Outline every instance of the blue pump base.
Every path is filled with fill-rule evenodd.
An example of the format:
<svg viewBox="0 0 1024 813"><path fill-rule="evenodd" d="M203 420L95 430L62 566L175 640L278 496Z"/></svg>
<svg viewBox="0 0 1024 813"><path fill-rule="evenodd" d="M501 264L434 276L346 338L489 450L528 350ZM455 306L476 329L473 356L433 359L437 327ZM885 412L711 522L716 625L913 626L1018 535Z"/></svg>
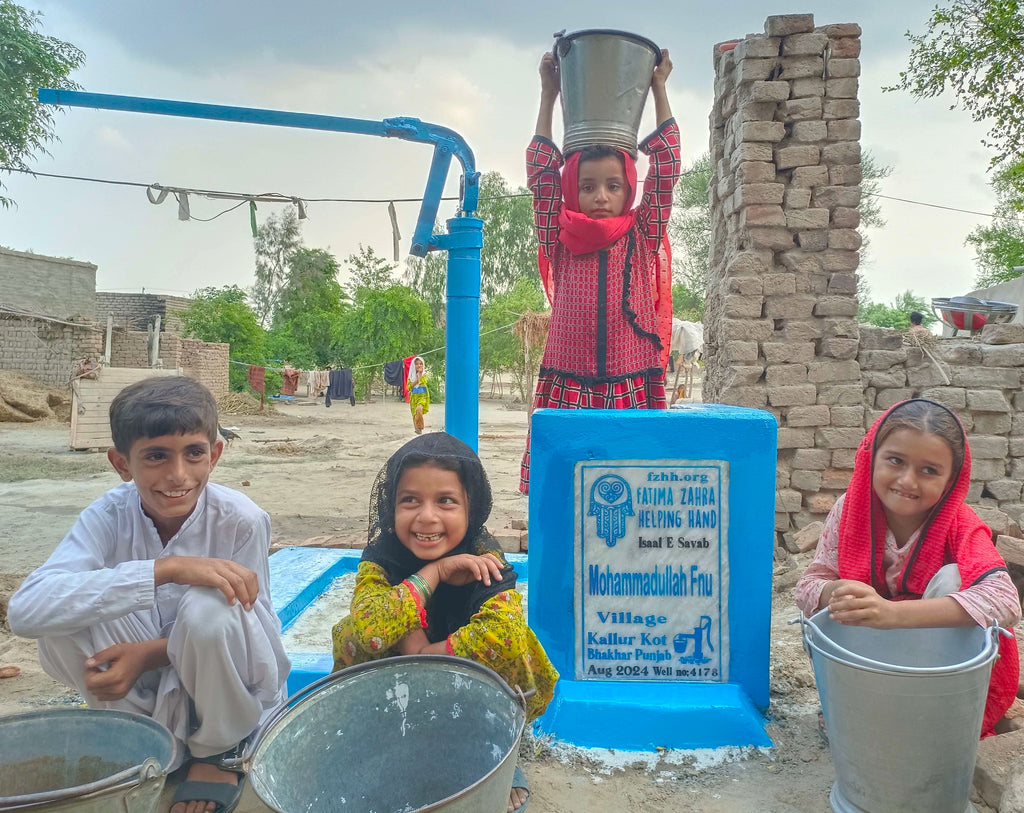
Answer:
<svg viewBox="0 0 1024 813"><path fill-rule="evenodd" d="M737 684L695 684L600 681L577 681L561 679L556 687L554 698L534 727L539 731L577 746L623 750L652 751L660 747L670 749L693 749L732 746L772 747L773 743L765 731L765 719Z"/></svg>

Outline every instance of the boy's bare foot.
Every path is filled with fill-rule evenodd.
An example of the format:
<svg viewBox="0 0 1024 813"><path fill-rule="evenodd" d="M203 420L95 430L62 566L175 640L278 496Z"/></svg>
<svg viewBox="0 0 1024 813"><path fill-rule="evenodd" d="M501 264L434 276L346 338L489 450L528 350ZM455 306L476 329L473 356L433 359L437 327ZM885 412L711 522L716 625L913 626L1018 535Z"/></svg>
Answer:
<svg viewBox="0 0 1024 813"><path fill-rule="evenodd" d="M510 795L509 804L507 810L508 813L518 810L527 800L529 796L529 790L519 787L512 787Z"/></svg>
<svg viewBox="0 0 1024 813"><path fill-rule="evenodd" d="M507 813L511 813L522 810L528 800L530 793L529 785L521 768L518 764L515 768L511 790L507 809Z"/></svg>
<svg viewBox="0 0 1024 813"><path fill-rule="evenodd" d="M221 783L236 786L240 780L239 774L231 771L222 771L216 765L195 761L190 765L186 779L183 785L188 782L198 782ZM211 813L218 808L214 801L198 800L177 802L171 806L169 813Z"/></svg>

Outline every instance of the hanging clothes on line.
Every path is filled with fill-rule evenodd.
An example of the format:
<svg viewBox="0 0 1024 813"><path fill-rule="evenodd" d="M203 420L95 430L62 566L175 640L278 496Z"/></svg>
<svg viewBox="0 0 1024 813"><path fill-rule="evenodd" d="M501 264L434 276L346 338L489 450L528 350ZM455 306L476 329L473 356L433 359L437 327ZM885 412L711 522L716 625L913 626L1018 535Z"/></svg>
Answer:
<svg viewBox="0 0 1024 813"><path fill-rule="evenodd" d="M402 394L407 403L410 401L410 394L408 384L408 380L410 367L416 356L407 357L402 361L403 367Z"/></svg>
<svg viewBox="0 0 1024 813"><path fill-rule="evenodd" d="M385 384L393 386L401 386L403 383L403 376L404 368L402 359L384 363L384 370L383 375Z"/></svg>
<svg viewBox="0 0 1024 813"><path fill-rule="evenodd" d="M286 367L282 374L281 395L294 396L298 385L300 374L298 370Z"/></svg>
<svg viewBox="0 0 1024 813"><path fill-rule="evenodd" d="M265 368L261 366L250 365L248 368L248 381L251 387L259 393L262 400L265 390Z"/></svg>
<svg viewBox="0 0 1024 813"><path fill-rule="evenodd" d="M329 377L330 371L326 370L315 370L311 371L312 381L313 397L318 397L325 393L329 385Z"/></svg>
<svg viewBox="0 0 1024 813"><path fill-rule="evenodd" d="M310 375L309 371L301 370L299 373L297 384L297 392L304 392L307 397L311 397L310 390L311 389L310 382Z"/></svg>
<svg viewBox="0 0 1024 813"><path fill-rule="evenodd" d="M264 406L265 384L265 367L260 366L250 365L248 368L248 381L251 387L259 393L260 397L260 410L262 413Z"/></svg>
<svg viewBox="0 0 1024 813"><path fill-rule="evenodd" d="M331 370L329 373L329 384L326 390L325 406L330 407L332 403L332 399L348 399L351 406L355 406L354 387L352 374L352 370L348 368L337 370Z"/></svg>

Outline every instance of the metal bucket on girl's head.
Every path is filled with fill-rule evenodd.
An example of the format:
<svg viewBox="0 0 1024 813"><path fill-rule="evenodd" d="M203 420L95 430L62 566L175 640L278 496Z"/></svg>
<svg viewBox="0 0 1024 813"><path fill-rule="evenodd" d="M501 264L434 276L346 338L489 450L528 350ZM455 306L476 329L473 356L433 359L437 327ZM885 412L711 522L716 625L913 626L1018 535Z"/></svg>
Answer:
<svg viewBox="0 0 1024 813"><path fill-rule="evenodd" d="M866 627L842 625L829 618L827 607L808 619L801 618L804 645L811 658L826 723L836 779L829 796L834 813L891 813L898 811L929 813L971 813L970 791L992 667L998 651L999 627L976 627L878 630Z"/></svg>
<svg viewBox="0 0 1024 813"><path fill-rule="evenodd" d="M343 669L305 687L274 711L257 731L245 755L237 763L248 770L253 790L268 807L279 813L334 813L341 811L392 813L504 813L507 807L525 721L525 695L512 690L493 670L469 660L443 655L396 656Z"/></svg>
<svg viewBox="0 0 1024 813"><path fill-rule="evenodd" d="M564 127L563 153L568 154L588 146L601 144L621 148L636 158L637 150L637 135L654 68L661 62L661 51L650 39L623 31L600 29L588 29L566 34L557 34L553 50L559 67L561 88L560 92Z"/></svg>

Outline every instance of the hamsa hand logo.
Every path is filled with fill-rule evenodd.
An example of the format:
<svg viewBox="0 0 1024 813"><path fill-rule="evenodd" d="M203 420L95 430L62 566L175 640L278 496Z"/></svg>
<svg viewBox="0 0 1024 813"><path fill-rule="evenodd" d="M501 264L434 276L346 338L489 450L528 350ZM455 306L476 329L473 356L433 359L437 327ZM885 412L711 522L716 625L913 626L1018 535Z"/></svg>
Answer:
<svg viewBox="0 0 1024 813"><path fill-rule="evenodd" d="M634 515L631 491L628 482L618 475L606 474L596 480L591 488L588 515L596 517L596 531L609 547L615 546L616 542L625 535L627 517Z"/></svg>

